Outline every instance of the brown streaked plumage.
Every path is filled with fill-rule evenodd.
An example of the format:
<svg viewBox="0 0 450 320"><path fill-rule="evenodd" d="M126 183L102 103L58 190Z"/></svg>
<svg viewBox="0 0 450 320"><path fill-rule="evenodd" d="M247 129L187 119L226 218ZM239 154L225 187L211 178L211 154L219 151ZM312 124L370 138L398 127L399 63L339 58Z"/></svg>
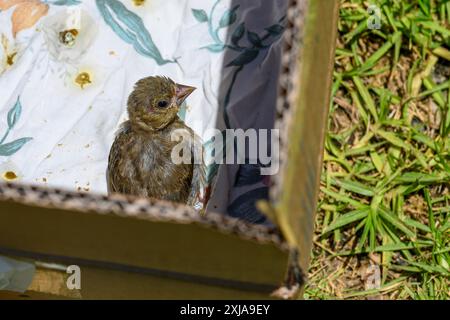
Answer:
<svg viewBox="0 0 450 320"><path fill-rule="evenodd" d="M172 131L176 129L185 129L193 139L198 139L192 130L181 121L177 115L180 105L195 88L178 84L168 78L156 76L142 79L138 81L128 99L128 108L129 120L123 123L117 134L109 155L107 175L109 193L120 193L161 199L185 203L193 205L199 196L205 180L204 164L194 164L194 148L192 143L191 154L192 163L184 164L174 164L171 158L172 148L180 142L171 140Z"/></svg>

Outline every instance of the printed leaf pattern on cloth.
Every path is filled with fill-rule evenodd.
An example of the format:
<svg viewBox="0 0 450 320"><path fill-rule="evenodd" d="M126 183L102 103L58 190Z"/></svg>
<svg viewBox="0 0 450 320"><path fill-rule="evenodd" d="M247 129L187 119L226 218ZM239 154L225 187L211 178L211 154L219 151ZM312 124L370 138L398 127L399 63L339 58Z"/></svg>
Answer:
<svg viewBox="0 0 450 320"><path fill-rule="evenodd" d="M9 130L10 129L12 129L19 119L21 114L22 108L20 101L18 99L15 105L9 111L7 115L7 121Z"/></svg>
<svg viewBox="0 0 450 320"><path fill-rule="evenodd" d="M8 127L4 135L0 141L0 156L10 156L15 153L23 147L28 141L32 140L31 136L17 139L11 142L5 143L4 142L7 138L10 132L16 124L21 116L22 106L20 100L20 96L16 102L14 106L10 109L7 115L7 123Z"/></svg>
<svg viewBox="0 0 450 320"><path fill-rule="evenodd" d="M141 18L131 11L126 8L124 4L117 0L96 0L96 4L104 20L122 40L132 45L139 54L154 59L158 65L163 65L169 63L173 63L174 61L164 59L154 42L150 34L147 30Z"/></svg>
<svg viewBox="0 0 450 320"><path fill-rule="evenodd" d="M238 76L245 66L253 62L260 54L264 50L266 51L280 37L284 30L285 16L281 17L276 23L265 28L263 32L256 32L247 29L244 22L237 23L238 15L239 5L235 5L233 8L225 10L218 23L214 24L213 17L217 6L221 0L216 0L212 6L209 15L202 9L191 9L194 18L200 23L204 23L208 26L208 30L213 42L202 47L199 49L206 49L213 53L219 53L227 49L237 53L230 61L226 63L225 67L230 68L234 68L231 79L223 101L219 101L223 106L223 118L227 128L231 127L228 117L227 108L229 104L231 95ZM260 169L261 165L241 164L237 173L236 180L234 186L239 187L251 185L256 188L241 195L229 206L227 210L230 215L246 220L252 223L271 225L271 222L266 219L257 209L255 204L258 199L268 199L268 186L258 187L262 182L264 186L266 178L260 175ZM214 150L212 146L213 138L204 144L205 157L215 157L211 152L216 152L220 153L219 157L223 157L225 150L231 143L233 146L235 141L227 141L224 143L223 150ZM219 165L215 162L207 166L207 182L211 183L218 170ZM228 27L231 34L230 43L225 43L219 36L219 29Z"/></svg>
<svg viewBox="0 0 450 320"><path fill-rule="evenodd" d="M26 137L28 138L21 138L8 143L3 143L5 144L0 145L0 156L10 156L20 150L24 144L32 139L33 138Z"/></svg>
<svg viewBox="0 0 450 320"><path fill-rule="evenodd" d="M241 40L245 32L245 26L244 22L242 22L236 27L232 34L231 39L232 44L233 44L236 46L240 45L239 44L240 38Z"/></svg>
<svg viewBox="0 0 450 320"><path fill-rule="evenodd" d="M242 219L251 223L258 224L263 224L269 226L273 226L273 224L267 218L267 217L260 213L256 207L256 202L261 199L268 199L268 187L261 187L244 193L231 203L228 208L228 212L230 216Z"/></svg>
<svg viewBox="0 0 450 320"><path fill-rule="evenodd" d="M192 12L197 21L201 23L201 22L205 22L208 21L208 17L205 11L203 10L192 9Z"/></svg>
<svg viewBox="0 0 450 320"><path fill-rule="evenodd" d="M261 174L261 165L257 164L243 164L239 166L239 170L234 185L237 186L242 186L255 184L263 180L263 176Z"/></svg>
<svg viewBox="0 0 450 320"><path fill-rule="evenodd" d="M219 23L219 27L222 28L226 27L232 24L236 21L237 17L237 16L236 12L239 7L239 5L236 5L233 9L225 11Z"/></svg>
<svg viewBox="0 0 450 320"><path fill-rule="evenodd" d="M6 10L15 5L15 8L11 17L12 23L12 32L14 38L21 31L32 27L38 22L41 17L47 15L49 8L47 4L42 2L38 0L0 0L0 10Z"/></svg>
<svg viewBox="0 0 450 320"><path fill-rule="evenodd" d="M68 6L77 5L81 3L81 0L56 0L52 1L45 1L53 5L64 6Z"/></svg>
<svg viewBox="0 0 450 320"><path fill-rule="evenodd" d="M279 19L278 22L264 29L265 33L262 35L247 29L244 22L239 23L234 29L231 34L229 45L219 38L219 31L221 28L230 27L239 19L237 15L240 5L235 5L233 8L225 10L216 26L212 18L217 7L221 0L216 0L211 9L209 15L202 9L191 9L194 18L200 23L206 23L208 27L208 31L214 43L203 46L201 49L206 49L214 53L222 52L223 50L228 49L236 52L237 56L227 63L225 67L235 67L231 82L228 87L223 103L223 115L226 126L230 127L229 121L227 113L227 109L232 91L238 75L243 69L245 65L249 64L257 58L261 50L269 48L281 35L284 30L284 25L285 16ZM239 45L246 33L248 45Z"/></svg>

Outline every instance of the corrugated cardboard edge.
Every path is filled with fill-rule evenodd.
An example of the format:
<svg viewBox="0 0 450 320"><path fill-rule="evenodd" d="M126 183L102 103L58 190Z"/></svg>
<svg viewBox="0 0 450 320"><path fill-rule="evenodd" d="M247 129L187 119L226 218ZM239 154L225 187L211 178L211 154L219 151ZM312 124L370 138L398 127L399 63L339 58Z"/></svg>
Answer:
<svg viewBox="0 0 450 320"><path fill-rule="evenodd" d="M0 184L0 201L13 201L33 206L68 210L94 214L111 214L123 217L132 217L138 219L156 222L169 222L181 224L195 223L205 227L211 228L226 234L233 234L245 240L251 240L261 243L271 243L277 246L282 250L286 250L286 245L278 231L274 229L259 225L254 225L238 219L212 212L202 215L186 205L164 201L121 195L114 195L108 196L102 195L77 193L54 188L50 189L38 186L10 184Z"/></svg>

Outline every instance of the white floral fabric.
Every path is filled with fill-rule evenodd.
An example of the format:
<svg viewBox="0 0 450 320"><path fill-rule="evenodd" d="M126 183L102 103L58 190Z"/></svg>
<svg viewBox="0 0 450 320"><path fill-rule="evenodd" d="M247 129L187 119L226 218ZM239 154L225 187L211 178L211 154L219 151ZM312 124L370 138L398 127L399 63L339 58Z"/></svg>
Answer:
<svg viewBox="0 0 450 320"><path fill-rule="evenodd" d="M284 24L287 1L181 0L95 0L0 0L0 180L45 185L83 192L107 193L105 175L109 150L116 130L126 118L126 100L135 82L141 78L153 75L165 75L179 83L197 87L180 112L180 117L207 143L212 137L210 128L268 128L272 127L280 54L280 45ZM237 197L232 191L237 169L219 169L218 194L211 199L215 210L226 211L229 201ZM209 166L211 185L217 172L217 167Z"/></svg>

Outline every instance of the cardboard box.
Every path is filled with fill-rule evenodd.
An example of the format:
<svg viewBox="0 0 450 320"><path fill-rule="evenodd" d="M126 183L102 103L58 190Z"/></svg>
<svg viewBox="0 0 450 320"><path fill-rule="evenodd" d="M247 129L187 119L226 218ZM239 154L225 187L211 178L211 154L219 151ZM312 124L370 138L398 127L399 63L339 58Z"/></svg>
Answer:
<svg viewBox="0 0 450 320"><path fill-rule="evenodd" d="M253 225L213 212L201 216L186 206L162 201L75 193L49 188L0 183L0 254L36 262L37 268L32 284L24 294L0 291L0 298L74 298L93 299L97 298L144 299L265 299L283 284L288 269L297 263L303 275L307 273L312 240L319 180L322 163L323 142L330 96L338 11L338 0L311 0L307 1L291 1L288 13L288 25L284 37L284 50L280 80L277 128L281 129L281 173L277 175L270 193L271 202L261 204L262 210L274 219L281 231ZM81 269L81 290L68 290L67 283L69 276L65 269L68 265L78 265Z"/></svg>

